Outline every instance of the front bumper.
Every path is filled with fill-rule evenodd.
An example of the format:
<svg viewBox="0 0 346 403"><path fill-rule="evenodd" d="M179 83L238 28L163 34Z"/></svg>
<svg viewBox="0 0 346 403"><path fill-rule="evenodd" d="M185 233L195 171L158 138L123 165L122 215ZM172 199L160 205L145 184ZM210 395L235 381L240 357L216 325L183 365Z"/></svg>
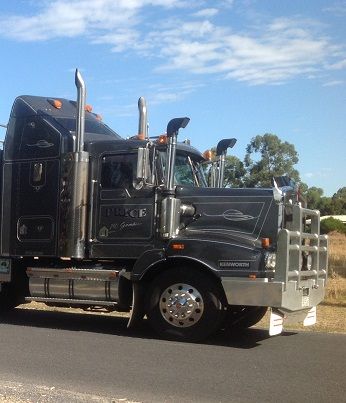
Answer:
<svg viewBox="0 0 346 403"><path fill-rule="evenodd" d="M279 308L288 311L296 311L313 307L320 303L324 299L325 291L325 280L321 279L317 281L311 279L303 282L298 286L296 281L288 282L286 288L284 282L270 281L267 279L255 279L237 278L223 277L221 279L225 294L229 305L264 306Z"/></svg>

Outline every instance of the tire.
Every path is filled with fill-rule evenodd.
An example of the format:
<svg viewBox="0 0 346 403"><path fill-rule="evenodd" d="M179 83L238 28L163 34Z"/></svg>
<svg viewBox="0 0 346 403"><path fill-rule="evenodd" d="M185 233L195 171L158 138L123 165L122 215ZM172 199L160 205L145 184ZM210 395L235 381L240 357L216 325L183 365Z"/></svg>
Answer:
<svg viewBox="0 0 346 403"><path fill-rule="evenodd" d="M225 325L227 328L231 328L244 329L252 326L256 324L263 318L267 311L267 307L243 306L232 306L228 308L226 316L226 321Z"/></svg>
<svg viewBox="0 0 346 403"><path fill-rule="evenodd" d="M12 310L13 309L21 303L19 302L18 302L13 289L13 284L4 283L0 285L1 288L0 293L0 313L5 313Z"/></svg>
<svg viewBox="0 0 346 403"><path fill-rule="evenodd" d="M216 282L204 274L186 267L183 267L176 270L170 270L161 274L154 280L150 289L149 302L147 312L147 317L152 328L163 338L184 341L199 341L205 339L219 328L223 319L224 307L222 294Z"/></svg>

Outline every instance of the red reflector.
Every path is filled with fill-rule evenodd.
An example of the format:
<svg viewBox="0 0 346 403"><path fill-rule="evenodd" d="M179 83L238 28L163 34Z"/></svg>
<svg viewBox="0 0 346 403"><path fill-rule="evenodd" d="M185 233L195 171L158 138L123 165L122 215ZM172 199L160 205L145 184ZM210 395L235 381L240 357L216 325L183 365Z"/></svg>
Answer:
<svg viewBox="0 0 346 403"><path fill-rule="evenodd" d="M175 250L183 250L185 247L185 245L180 243L175 243L171 245L171 248Z"/></svg>
<svg viewBox="0 0 346 403"><path fill-rule="evenodd" d="M249 277L251 279L256 279L257 278L256 274L249 274L248 278Z"/></svg>

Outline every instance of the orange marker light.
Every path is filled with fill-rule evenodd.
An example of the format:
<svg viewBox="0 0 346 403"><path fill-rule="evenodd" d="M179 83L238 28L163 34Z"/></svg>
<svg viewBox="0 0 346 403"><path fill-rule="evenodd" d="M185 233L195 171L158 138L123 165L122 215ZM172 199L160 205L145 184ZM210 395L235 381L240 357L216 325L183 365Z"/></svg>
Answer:
<svg viewBox="0 0 346 403"><path fill-rule="evenodd" d="M168 140L167 135L163 134L165 135L160 135L157 141L160 144L167 144Z"/></svg>
<svg viewBox="0 0 346 403"><path fill-rule="evenodd" d="M248 278L249 276L249 278L254 280L255 279L257 278L256 274L249 274Z"/></svg>
<svg viewBox="0 0 346 403"><path fill-rule="evenodd" d="M62 102L60 100L56 99L48 99L47 101L54 107L57 109L61 109L62 107Z"/></svg>
<svg viewBox="0 0 346 403"><path fill-rule="evenodd" d="M270 244L270 239L268 238L263 238L261 239L262 245L262 247L266 249L269 248Z"/></svg>
<svg viewBox="0 0 346 403"><path fill-rule="evenodd" d="M172 249L175 250L184 250L185 246L184 244L180 243L173 243L171 246Z"/></svg>
<svg viewBox="0 0 346 403"><path fill-rule="evenodd" d="M86 107L84 108L85 110L86 111L90 113L91 113L93 108L92 107L92 106L88 104L84 106Z"/></svg>
<svg viewBox="0 0 346 403"><path fill-rule="evenodd" d="M210 150L206 150L203 154L204 159L210 161L212 160L212 151Z"/></svg>

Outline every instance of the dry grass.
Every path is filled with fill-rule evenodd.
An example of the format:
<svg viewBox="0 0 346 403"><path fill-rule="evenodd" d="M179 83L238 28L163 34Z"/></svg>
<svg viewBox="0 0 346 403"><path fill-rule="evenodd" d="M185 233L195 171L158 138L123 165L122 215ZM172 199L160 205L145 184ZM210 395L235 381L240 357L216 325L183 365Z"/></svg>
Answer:
<svg viewBox="0 0 346 403"><path fill-rule="evenodd" d="M346 278L341 276L333 271L329 277L327 286L326 297L322 304L329 305L344 305L346 308Z"/></svg>
<svg viewBox="0 0 346 403"><path fill-rule="evenodd" d="M329 234L329 271L331 275L334 271L335 272L342 275L346 278L346 235L337 232L333 232Z"/></svg>

